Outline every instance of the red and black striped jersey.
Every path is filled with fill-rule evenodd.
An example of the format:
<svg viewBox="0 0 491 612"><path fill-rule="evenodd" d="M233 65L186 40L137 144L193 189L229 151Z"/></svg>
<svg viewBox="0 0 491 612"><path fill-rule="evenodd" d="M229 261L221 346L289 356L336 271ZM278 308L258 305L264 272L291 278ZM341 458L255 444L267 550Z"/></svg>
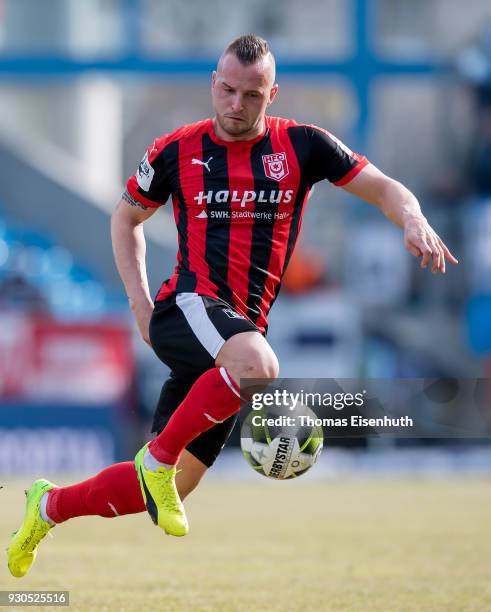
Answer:
<svg viewBox="0 0 491 612"><path fill-rule="evenodd" d="M181 127L172 133L156 139L147 151L135 175L130 177L127 184L128 193L145 207L160 207L171 195L178 234L177 266L171 278L164 282L157 296L156 301L164 299L174 292L192 292L222 299L256 324L263 333L267 328L267 315L279 291L282 279L300 231L305 203L313 185L324 178L337 185L347 184L368 162L366 158L354 153L330 133L316 126L299 124L293 120L266 116L264 133L254 139L245 141L223 141L215 135L212 118Z"/></svg>

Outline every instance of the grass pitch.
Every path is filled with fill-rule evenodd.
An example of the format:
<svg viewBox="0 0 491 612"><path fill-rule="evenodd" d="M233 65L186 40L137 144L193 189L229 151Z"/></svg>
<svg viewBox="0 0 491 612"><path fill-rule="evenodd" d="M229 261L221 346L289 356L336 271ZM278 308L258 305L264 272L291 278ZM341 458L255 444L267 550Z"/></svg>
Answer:
<svg viewBox="0 0 491 612"><path fill-rule="evenodd" d="M294 611L478 611L491 610L491 482L475 480L445 481L367 481L275 482L260 479L242 482L207 480L186 502L191 526L190 536L180 539L165 536L145 514L111 519L92 517L76 519L52 530L54 538L47 537L29 574L21 580L10 577L5 562L0 569L0 589L70 590L70 610L147 611L189 612ZM6 546L23 513L25 480L5 483L0 493L0 536Z"/></svg>

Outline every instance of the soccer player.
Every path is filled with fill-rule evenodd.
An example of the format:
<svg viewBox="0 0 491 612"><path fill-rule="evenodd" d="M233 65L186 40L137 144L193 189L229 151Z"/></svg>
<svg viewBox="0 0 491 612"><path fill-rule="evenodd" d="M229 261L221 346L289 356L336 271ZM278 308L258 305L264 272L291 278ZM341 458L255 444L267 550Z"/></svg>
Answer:
<svg viewBox="0 0 491 612"><path fill-rule="evenodd" d="M220 58L210 86L215 117L182 127L153 141L112 215L112 238L116 262L142 337L172 370L158 401L152 430L158 435L138 452L134 462L116 463L88 480L62 488L38 479L27 492L27 512L7 551L11 574L23 577L33 562L40 541L52 526L81 515L117 516L147 510L155 524L171 535L184 536L189 530L182 500L195 488L228 439L240 406L240 378L274 379L278 374L278 361L266 338L268 312L277 296L301 227L303 210L312 186L323 178L374 205L403 230L405 248L435 273L445 273L445 259L456 265L457 260L427 222L414 195L401 184L387 176L324 129L265 114L279 90L275 80L275 61L266 41L249 34L232 41ZM171 196L179 243L175 272L162 285L154 303L151 298L146 273L143 225Z"/></svg>

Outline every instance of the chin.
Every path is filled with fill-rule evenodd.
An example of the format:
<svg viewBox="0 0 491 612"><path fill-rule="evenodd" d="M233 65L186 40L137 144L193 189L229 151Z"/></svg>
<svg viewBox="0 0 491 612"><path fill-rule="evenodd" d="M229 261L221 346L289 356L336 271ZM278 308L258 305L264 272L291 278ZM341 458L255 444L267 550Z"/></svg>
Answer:
<svg viewBox="0 0 491 612"><path fill-rule="evenodd" d="M230 135L235 136L248 132L250 128L241 122L237 123L224 117L219 123L222 129Z"/></svg>
<svg viewBox="0 0 491 612"><path fill-rule="evenodd" d="M231 135L237 136L242 134L246 134L249 130L248 129L232 126L227 126L225 129L226 132Z"/></svg>

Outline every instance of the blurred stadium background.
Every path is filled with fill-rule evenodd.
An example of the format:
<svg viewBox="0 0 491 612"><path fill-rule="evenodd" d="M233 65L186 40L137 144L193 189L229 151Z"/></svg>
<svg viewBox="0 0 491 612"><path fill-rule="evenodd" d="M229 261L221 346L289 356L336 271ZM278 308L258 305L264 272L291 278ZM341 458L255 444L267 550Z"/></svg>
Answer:
<svg viewBox="0 0 491 612"><path fill-rule="evenodd" d="M417 194L427 217L462 263L442 277L432 275L403 249L402 233L373 208L328 185L318 184L309 203L297 252L290 265L282 293L271 314L269 339L280 359L282 377L487 378L491 375L491 9L488 0L310 0L258 1L192 0L0 0L0 473L4 482L28 483L33 471L54 480L59 473L92 473L114 461L129 459L149 432L149 423L166 369L137 336L112 258L108 216L153 137L211 114L209 76L223 47L237 35L252 31L268 39L277 57L280 95L271 112L325 127ZM307 478L336 478L345 476L491 474L491 448L484 432L482 439L462 441L422 440L409 446L402 440L336 440ZM176 239L170 207L163 208L146 224L148 273L153 294L174 267ZM217 478L255 478L235 449L221 457L214 472Z"/></svg>

